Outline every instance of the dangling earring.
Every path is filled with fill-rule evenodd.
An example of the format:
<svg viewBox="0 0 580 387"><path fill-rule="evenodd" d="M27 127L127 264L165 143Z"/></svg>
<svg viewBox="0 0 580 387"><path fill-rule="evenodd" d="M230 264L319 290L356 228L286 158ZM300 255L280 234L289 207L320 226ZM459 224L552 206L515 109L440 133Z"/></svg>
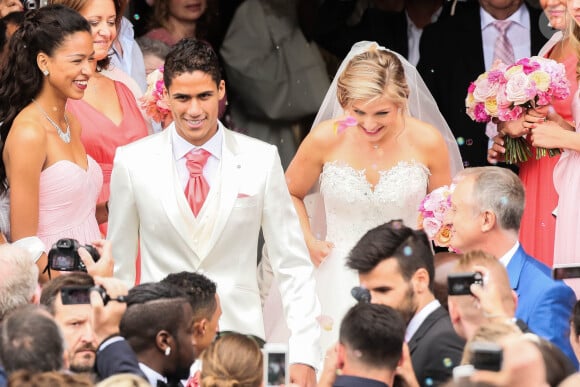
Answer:
<svg viewBox="0 0 580 387"><path fill-rule="evenodd" d="M46 69L41 72L45 75L43 76L48 76L49 75L49 71Z"/></svg>
<svg viewBox="0 0 580 387"><path fill-rule="evenodd" d="M166 347L165 352L164 351L165 356L169 356L171 352L171 347Z"/></svg>

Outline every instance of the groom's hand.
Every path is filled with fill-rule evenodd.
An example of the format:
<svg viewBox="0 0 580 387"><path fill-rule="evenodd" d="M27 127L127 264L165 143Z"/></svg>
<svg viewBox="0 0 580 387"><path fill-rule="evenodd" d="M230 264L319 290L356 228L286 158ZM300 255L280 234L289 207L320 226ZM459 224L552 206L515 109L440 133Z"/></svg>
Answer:
<svg viewBox="0 0 580 387"><path fill-rule="evenodd" d="M308 365L304 364L297 364L299 363L290 365L290 383L298 385L302 387L316 387L316 377L314 368Z"/></svg>

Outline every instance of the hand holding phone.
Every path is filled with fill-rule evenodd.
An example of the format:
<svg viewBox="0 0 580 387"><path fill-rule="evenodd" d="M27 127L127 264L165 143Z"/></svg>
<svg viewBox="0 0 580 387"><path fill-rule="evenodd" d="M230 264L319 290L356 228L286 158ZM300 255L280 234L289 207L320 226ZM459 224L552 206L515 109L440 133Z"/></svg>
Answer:
<svg viewBox="0 0 580 387"><path fill-rule="evenodd" d="M263 362L264 366L264 384L267 386L272 386L289 385L288 355L288 346L283 344L265 343L263 350L264 360Z"/></svg>

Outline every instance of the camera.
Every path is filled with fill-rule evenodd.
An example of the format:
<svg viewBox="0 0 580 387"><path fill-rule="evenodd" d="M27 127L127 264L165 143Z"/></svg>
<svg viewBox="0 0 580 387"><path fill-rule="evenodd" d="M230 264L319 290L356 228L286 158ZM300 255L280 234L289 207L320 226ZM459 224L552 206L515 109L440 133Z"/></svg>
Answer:
<svg viewBox="0 0 580 387"><path fill-rule="evenodd" d="M453 273L448 275L448 295L470 295L471 293L470 286L475 283L483 286L483 277L482 273L478 272L471 272L467 273Z"/></svg>
<svg viewBox="0 0 580 387"><path fill-rule="evenodd" d="M38 9L38 8L46 6L48 4L48 0L21 0L21 2L25 10Z"/></svg>
<svg viewBox="0 0 580 387"><path fill-rule="evenodd" d="M86 272L86 268L79 255L77 250L81 246L77 240L68 238L64 238L59 240L53 245L48 254L48 265L49 269L59 271L82 271ZM84 245L83 247L87 250L95 262L99 261L100 256L96 248L90 245Z"/></svg>
<svg viewBox="0 0 580 387"><path fill-rule="evenodd" d="M94 291L98 292L103 300L103 304L106 305L110 300L110 298L103 287L99 286L67 286L61 288L61 301L63 305L90 304L90 293Z"/></svg>
<svg viewBox="0 0 580 387"><path fill-rule="evenodd" d="M289 385L290 382L288 368L288 347L283 344L266 343L263 348L264 362L263 360L264 368L264 380L266 386L272 386Z"/></svg>
<svg viewBox="0 0 580 387"><path fill-rule="evenodd" d="M576 278L580 278L580 264L555 264L552 270L552 275L554 279L558 280Z"/></svg>

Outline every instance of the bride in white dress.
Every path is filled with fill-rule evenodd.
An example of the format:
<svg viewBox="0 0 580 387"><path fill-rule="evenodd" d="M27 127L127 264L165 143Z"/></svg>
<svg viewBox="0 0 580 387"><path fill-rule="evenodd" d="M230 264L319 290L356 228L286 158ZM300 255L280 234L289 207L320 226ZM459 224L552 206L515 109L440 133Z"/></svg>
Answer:
<svg viewBox="0 0 580 387"><path fill-rule="evenodd" d="M286 173L287 183L299 216L312 261L316 268L317 293L321 306L321 342L323 351L336 342L341 319L355 301L350 292L359 282L357 273L345 267L346 258L351 249L368 230L393 219L402 219L407 226L416 227L420 202L429 191L451 182L451 177L463 167L456 142L425 85L413 66L397 54L370 42L360 42L355 45L341 66L328 92L311 131L301 144ZM272 319L266 307L266 322Z"/></svg>

